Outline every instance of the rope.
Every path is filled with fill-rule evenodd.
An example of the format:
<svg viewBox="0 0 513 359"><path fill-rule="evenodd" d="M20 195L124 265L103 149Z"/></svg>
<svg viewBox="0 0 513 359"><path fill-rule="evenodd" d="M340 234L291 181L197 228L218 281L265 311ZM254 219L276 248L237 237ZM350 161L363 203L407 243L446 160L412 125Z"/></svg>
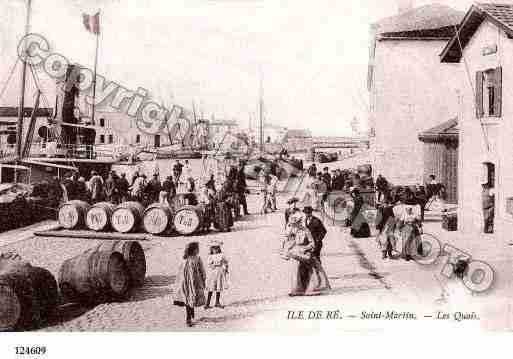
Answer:
<svg viewBox="0 0 513 359"><path fill-rule="evenodd" d="M13 66L12 66L6 82L5 82L3 87L0 93L0 101L3 96L8 84L10 81L14 73L18 63L19 63L20 59L18 56L17 59Z"/></svg>
<svg viewBox="0 0 513 359"><path fill-rule="evenodd" d="M472 76L471 78L469 67L465 58L463 54L463 50L459 35L459 31L455 24L454 26L456 33L456 38L457 38L461 54L461 57L463 61L466 71L467 76L473 95L475 112L477 113L476 102L477 104L477 97L476 92L474 86L472 82ZM479 118L480 123L483 136L486 146L488 152L490 148L490 147L487 134L482 119Z"/></svg>

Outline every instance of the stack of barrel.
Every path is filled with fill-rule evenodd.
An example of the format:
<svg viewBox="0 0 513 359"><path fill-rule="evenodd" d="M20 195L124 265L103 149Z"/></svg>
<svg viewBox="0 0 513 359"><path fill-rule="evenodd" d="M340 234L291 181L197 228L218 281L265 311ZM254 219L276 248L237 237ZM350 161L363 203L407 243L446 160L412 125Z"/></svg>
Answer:
<svg viewBox="0 0 513 359"><path fill-rule="evenodd" d="M176 232L182 235L188 235L200 232L205 226L206 220L204 206L198 205L194 194L182 194L177 196L171 205L155 203L145 208L138 202L125 202L117 205L107 202L100 202L93 205L77 200L67 202L60 207L58 217L60 225L66 229L80 229L87 228L93 231L115 231L120 233L143 232L158 235ZM215 228L227 229L224 207L220 209L221 214L216 217L223 219L214 222L221 224Z"/></svg>
<svg viewBox="0 0 513 359"><path fill-rule="evenodd" d="M143 249L137 241L119 241L104 242L71 259L66 260L60 267L58 278L58 282L62 297L67 302L98 302L122 299L130 288L142 285L146 272L146 261Z"/></svg>
<svg viewBox="0 0 513 359"><path fill-rule="evenodd" d="M56 307L58 299L58 293L57 282L51 273L46 269L34 266L25 261L0 258L0 331L7 331L29 329L37 327L47 320Z"/></svg>
<svg viewBox="0 0 513 359"><path fill-rule="evenodd" d="M34 266L25 261L0 258L0 331L23 330L37 328L48 319L57 306L58 302L95 303L104 301L117 300L124 298L130 288L142 285L146 274L146 261L143 249L137 241L119 241L104 242L75 257L64 261L60 268L57 281L51 273L46 269ZM59 289L62 298L59 298Z"/></svg>

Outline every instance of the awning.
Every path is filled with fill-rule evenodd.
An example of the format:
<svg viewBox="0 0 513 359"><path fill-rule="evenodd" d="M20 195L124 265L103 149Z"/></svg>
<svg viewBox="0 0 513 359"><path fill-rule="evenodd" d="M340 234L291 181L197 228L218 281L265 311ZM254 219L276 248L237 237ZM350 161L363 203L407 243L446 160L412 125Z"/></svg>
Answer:
<svg viewBox="0 0 513 359"><path fill-rule="evenodd" d="M420 133L418 137L420 141L425 142L458 142L458 137L459 131L457 127L458 122L456 117L451 120L444 122L439 125L427 130Z"/></svg>

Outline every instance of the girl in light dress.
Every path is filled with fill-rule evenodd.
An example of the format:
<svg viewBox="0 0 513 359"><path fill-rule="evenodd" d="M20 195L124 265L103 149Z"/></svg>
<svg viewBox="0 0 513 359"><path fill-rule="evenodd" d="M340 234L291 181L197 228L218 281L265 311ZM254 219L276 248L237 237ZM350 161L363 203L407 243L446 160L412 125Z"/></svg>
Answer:
<svg viewBox="0 0 513 359"><path fill-rule="evenodd" d="M175 285L174 304L180 306L185 307L186 311L186 323L189 328L193 325L192 321L195 315L194 308L202 306L205 304L205 298L204 294L205 286L205 273L202 261L199 255L199 246L198 242L192 242L186 245L183 257L183 261L179 268Z"/></svg>
<svg viewBox="0 0 513 359"><path fill-rule="evenodd" d="M206 304L204 309L210 309L210 303L214 292L216 293L215 304L214 306L218 308L225 308L220 302L221 291L228 289L228 281L227 277L229 272L228 262L221 250L221 242L216 241L212 241L210 245L210 254L207 259L207 269L208 267L207 275L206 288L208 292Z"/></svg>

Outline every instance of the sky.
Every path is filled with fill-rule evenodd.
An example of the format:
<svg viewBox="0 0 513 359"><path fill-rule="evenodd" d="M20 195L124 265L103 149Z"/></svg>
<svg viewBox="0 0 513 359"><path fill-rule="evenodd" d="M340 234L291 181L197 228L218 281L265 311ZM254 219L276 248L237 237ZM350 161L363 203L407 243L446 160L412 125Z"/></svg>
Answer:
<svg viewBox="0 0 513 359"><path fill-rule="evenodd" d="M256 126L258 117L259 85L262 78L266 122L291 128L306 128L317 136L350 135L350 122L353 117L359 118L361 129L365 129L368 112L368 97L366 81L369 45L369 24L397 13L397 0L286 1L282 0L190 0L184 1L162 0L32 0L31 31L42 35L50 42L51 50L92 69L94 63L95 37L86 31L82 23L82 13L92 14L101 9L101 31L97 73L127 88L136 90L139 86L149 90L152 98L167 105L173 103L192 108L208 117L238 120L241 127ZM5 19L0 24L0 79L1 91L16 60L16 46L24 31L26 0L0 0L0 11ZM16 72L0 98L0 106L17 106L20 78ZM465 12L473 2L466 0L436 0ZM51 100L55 86L50 79L42 77L43 90ZM26 105L31 105L35 90L29 85ZM432 2L418 0L413 3L419 7Z"/></svg>

